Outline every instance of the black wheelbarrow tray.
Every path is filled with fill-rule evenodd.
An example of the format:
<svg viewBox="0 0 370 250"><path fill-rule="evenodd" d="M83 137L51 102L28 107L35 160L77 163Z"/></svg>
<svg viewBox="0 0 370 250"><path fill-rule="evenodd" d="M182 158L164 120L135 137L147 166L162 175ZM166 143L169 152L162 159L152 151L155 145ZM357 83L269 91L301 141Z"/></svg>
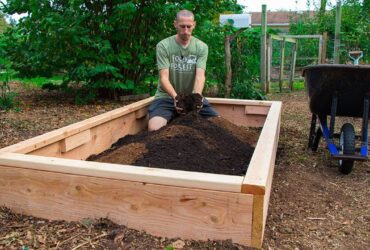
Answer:
<svg viewBox="0 0 370 250"><path fill-rule="evenodd" d="M370 65L337 65L324 65L306 66L303 70L303 75L305 79L305 85L309 98L309 105L312 115L308 146L313 152L317 150L321 137L324 137L326 143L332 157L339 160L339 170L345 174L349 174L352 170L355 161L366 161L368 158L368 128L369 106L370 84ZM349 117L362 117L362 123L361 136L356 135L354 127L351 123L346 123L341 127L340 134L334 134L336 116ZM339 138L338 145L335 145L335 138ZM330 115L330 123L328 128L327 119ZM319 121L317 127L317 120Z"/></svg>

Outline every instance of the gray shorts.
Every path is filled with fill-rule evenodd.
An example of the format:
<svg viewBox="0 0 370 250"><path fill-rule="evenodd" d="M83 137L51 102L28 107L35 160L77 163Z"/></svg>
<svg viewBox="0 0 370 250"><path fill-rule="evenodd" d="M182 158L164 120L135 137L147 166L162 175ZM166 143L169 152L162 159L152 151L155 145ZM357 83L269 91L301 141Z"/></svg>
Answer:
<svg viewBox="0 0 370 250"><path fill-rule="evenodd" d="M152 117L159 116L164 118L168 121L172 120L174 117L178 115L174 106L174 103L172 98L158 98L160 99L155 99L149 107L148 111L149 113L149 119L154 118ZM208 101L209 100L204 99L203 106L199 112L200 115L205 118L219 116L217 112L212 108Z"/></svg>

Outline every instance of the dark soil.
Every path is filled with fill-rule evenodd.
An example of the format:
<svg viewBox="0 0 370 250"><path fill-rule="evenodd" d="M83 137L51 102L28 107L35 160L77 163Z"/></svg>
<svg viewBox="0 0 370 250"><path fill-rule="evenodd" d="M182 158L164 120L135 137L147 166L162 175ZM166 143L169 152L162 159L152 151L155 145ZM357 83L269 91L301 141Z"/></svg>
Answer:
<svg viewBox="0 0 370 250"><path fill-rule="evenodd" d="M370 195L369 188L370 162L356 162L352 173L346 176L339 173L336 162L329 157L325 144L321 142L317 152L313 153L307 150L307 143L311 114L308 107L307 97L304 91L295 91L291 93L269 95L269 100L279 100L283 102L283 109L279 142L267 220L263 245L263 249L369 249L370 243L369 231L370 227ZM77 222L51 221L13 213L5 208L0 208L0 249L56 249L164 249L170 245L175 249L247 249L227 241L192 241L155 237L142 232L116 225L103 219L98 221L86 219ZM18 93L20 111L0 112L0 147L4 147L69 124L77 122L127 104L122 102L102 101L89 105L75 106L71 97L57 93L34 89L25 89L17 84L12 84L12 89ZM336 129L340 128L341 124L353 120L339 117ZM359 121L355 120L356 133L361 126Z"/></svg>
<svg viewBox="0 0 370 250"><path fill-rule="evenodd" d="M194 94L186 95L182 93L181 93L177 95L176 99L177 103L176 106L182 109L181 113L186 114L191 112L197 110L198 107L201 106L202 102L202 96L199 94Z"/></svg>
<svg viewBox="0 0 370 250"><path fill-rule="evenodd" d="M157 131L151 132L143 132L133 136L127 136L121 139L109 150L97 156L90 157L89 160L103 162L162 168L180 170L184 170L200 172L233 175L245 175L250 160L260 132L256 129L241 128L220 117L216 117L208 119L204 119L196 112L192 112L185 115L179 116L168 125Z"/></svg>

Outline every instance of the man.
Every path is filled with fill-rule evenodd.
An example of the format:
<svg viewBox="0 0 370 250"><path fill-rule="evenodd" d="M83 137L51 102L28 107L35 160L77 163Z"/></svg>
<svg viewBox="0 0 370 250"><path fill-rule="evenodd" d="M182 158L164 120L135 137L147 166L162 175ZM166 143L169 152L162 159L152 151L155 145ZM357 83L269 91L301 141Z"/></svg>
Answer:
<svg viewBox="0 0 370 250"><path fill-rule="evenodd" d="M194 100L201 116L206 117L219 116L216 112L202 96L205 80L205 72L208 53L208 46L198 39L192 36L192 32L196 25L193 13L187 10L182 10L177 13L174 25L177 31L176 35L167 38L158 43L156 48L158 69L159 69L159 81L157 90L154 101L149 108L149 122L148 127L149 131L157 130L166 125L169 121L175 117L176 113L181 113L184 107L180 106L179 98L178 94L193 95Z"/></svg>

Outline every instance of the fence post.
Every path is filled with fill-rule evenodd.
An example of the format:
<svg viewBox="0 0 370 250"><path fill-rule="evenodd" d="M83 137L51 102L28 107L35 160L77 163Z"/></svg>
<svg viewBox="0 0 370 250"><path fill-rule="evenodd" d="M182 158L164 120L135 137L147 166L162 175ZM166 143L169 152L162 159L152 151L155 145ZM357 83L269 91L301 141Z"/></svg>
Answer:
<svg viewBox="0 0 370 250"><path fill-rule="evenodd" d="M319 40L318 53L318 64L321 64L322 62L322 55L323 43L323 39L321 35L320 36Z"/></svg>
<svg viewBox="0 0 370 250"><path fill-rule="evenodd" d="M280 41L280 63L279 80L279 87L281 93L282 91L282 84L284 69L284 62L285 46L285 39L284 37L282 41Z"/></svg>
<svg viewBox="0 0 370 250"><path fill-rule="evenodd" d="M326 63L326 59L327 43L327 32L324 32L322 38L323 42L322 44L321 63L324 64Z"/></svg>
<svg viewBox="0 0 370 250"><path fill-rule="evenodd" d="M293 90L294 77L295 69L296 60L297 50L297 42L292 45L291 60L290 68L289 81L289 87L292 92Z"/></svg>
<svg viewBox="0 0 370 250"><path fill-rule="evenodd" d="M261 25L261 42L260 61L260 77L261 89L264 91L266 91L266 39L267 23L266 6L264 3L262 6Z"/></svg>
<svg viewBox="0 0 370 250"><path fill-rule="evenodd" d="M272 39L271 35L269 35L267 41L267 78L267 87L266 92L268 93L270 91L271 77L272 58Z"/></svg>
<svg viewBox="0 0 370 250"><path fill-rule="evenodd" d="M334 51L334 64L339 64L339 57L340 39L341 20L341 1L339 0L337 1L336 12L336 19L335 32Z"/></svg>
<svg viewBox="0 0 370 250"><path fill-rule="evenodd" d="M231 61L230 42L230 35L225 35L224 40L225 61L226 69L225 88L224 98L230 98L232 86L232 72Z"/></svg>

